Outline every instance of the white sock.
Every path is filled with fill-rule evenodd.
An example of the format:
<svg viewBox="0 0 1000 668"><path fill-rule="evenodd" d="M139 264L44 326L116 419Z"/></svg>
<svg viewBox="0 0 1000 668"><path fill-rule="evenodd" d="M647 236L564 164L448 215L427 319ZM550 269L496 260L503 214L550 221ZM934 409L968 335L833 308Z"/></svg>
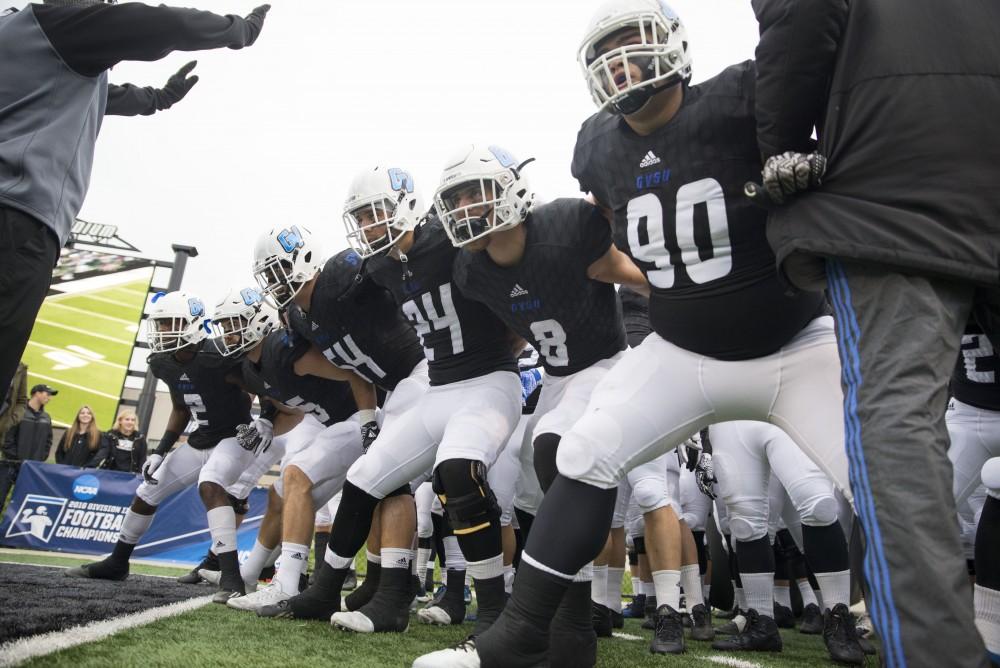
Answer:
<svg viewBox="0 0 1000 668"><path fill-rule="evenodd" d="M589 562L576 573L573 578L572 582L592 582L594 577L594 567L593 562Z"/></svg>
<svg viewBox="0 0 1000 668"><path fill-rule="evenodd" d="M507 594L512 594L512 588L515 575L515 571L513 565L504 565L504 587Z"/></svg>
<svg viewBox="0 0 1000 668"><path fill-rule="evenodd" d="M416 555L415 573L422 582L426 575L426 570L431 551L429 548L418 548Z"/></svg>
<svg viewBox="0 0 1000 668"><path fill-rule="evenodd" d="M622 582L625 569L622 567L609 567L607 571L607 583L604 604L614 612L621 612L622 608Z"/></svg>
<svg viewBox="0 0 1000 668"><path fill-rule="evenodd" d="M840 572L822 573L816 573L815 577L822 593L823 605L832 608L841 603L850 606L850 570L845 570Z"/></svg>
<svg viewBox="0 0 1000 668"><path fill-rule="evenodd" d="M814 592L808 579L798 580L797 584L802 600L804 607L810 604L816 604L818 607L818 601Z"/></svg>
<svg viewBox="0 0 1000 668"><path fill-rule="evenodd" d="M122 524L118 540L124 543L134 545L138 543L141 538L149 528L154 518L154 514L146 515L139 514L128 508Z"/></svg>
<svg viewBox="0 0 1000 668"><path fill-rule="evenodd" d="M657 600L657 606L668 605L675 610L679 610L680 591L679 587L680 579L680 571L676 570L662 570L652 572L655 593Z"/></svg>
<svg viewBox="0 0 1000 668"><path fill-rule="evenodd" d="M258 580L261 570L265 567L266 563L277 550L262 545L259 541L255 541L254 545L249 555L240 568L241 576L244 581L250 583L254 583Z"/></svg>
<svg viewBox="0 0 1000 668"><path fill-rule="evenodd" d="M633 596L639 595L645 593L641 579L638 577L631 577L632 590Z"/></svg>
<svg viewBox="0 0 1000 668"><path fill-rule="evenodd" d="M741 573L740 574L748 608L756 610L760 614L773 618L774 584L774 573Z"/></svg>
<svg viewBox="0 0 1000 668"><path fill-rule="evenodd" d="M405 548L386 548L384 546L381 550L381 566L383 570L388 569L410 569L412 560L414 555L413 550Z"/></svg>
<svg viewBox="0 0 1000 668"><path fill-rule="evenodd" d="M366 562L369 563L382 564L382 559L381 554L375 554L370 552L366 550ZM354 560L353 556L350 563L352 568L354 564Z"/></svg>
<svg viewBox="0 0 1000 668"><path fill-rule="evenodd" d="M212 539L212 551L218 555L237 550L236 535L235 513L232 506L228 505L207 510L208 525Z"/></svg>
<svg viewBox="0 0 1000 668"><path fill-rule="evenodd" d="M605 600L608 578L608 566L606 565L593 565L593 575L591 595L592 602L606 606Z"/></svg>
<svg viewBox="0 0 1000 668"><path fill-rule="evenodd" d="M281 545L279 544L272 549L270 554L267 558L264 564L264 567L274 566L280 556L281 550Z"/></svg>
<svg viewBox="0 0 1000 668"><path fill-rule="evenodd" d="M977 584L974 589L975 624L981 635L988 651L993 654L1000 654L1000 591L981 586Z"/></svg>
<svg viewBox="0 0 1000 668"><path fill-rule="evenodd" d="M777 603L790 609L791 609L790 586L782 586L774 585L774 599Z"/></svg>
<svg viewBox="0 0 1000 668"><path fill-rule="evenodd" d="M467 570L466 561L455 536L448 536L443 539L445 554L445 561L447 570Z"/></svg>
<svg viewBox="0 0 1000 668"><path fill-rule="evenodd" d="M743 587L734 587L734 597L737 605L741 610L745 611L747 608L747 601Z"/></svg>
<svg viewBox="0 0 1000 668"><path fill-rule="evenodd" d="M470 576L474 580L485 580L503 576L504 569L502 553L492 557L481 561L467 562L467 580Z"/></svg>
<svg viewBox="0 0 1000 668"><path fill-rule="evenodd" d="M277 570L274 578L283 592L294 595L299 592L300 576L305 573L308 562L309 546L287 542L282 542L281 549L280 565Z"/></svg>
<svg viewBox="0 0 1000 668"><path fill-rule="evenodd" d="M643 581L642 586L643 590L647 597L656 597L656 591L654 583L651 581Z"/></svg>
<svg viewBox="0 0 1000 668"><path fill-rule="evenodd" d="M354 557L343 557L336 554L329 546L324 555L324 561L335 569L348 569L352 567L354 562ZM376 556L369 553L368 556L369 563L379 563L381 559Z"/></svg>
<svg viewBox="0 0 1000 668"><path fill-rule="evenodd" d="M686 608L688 612L695 606L703 603L701 576L699 572L699 564L690 564L682 566L680 573L680 580L684 591L685 597Z"/></svg>

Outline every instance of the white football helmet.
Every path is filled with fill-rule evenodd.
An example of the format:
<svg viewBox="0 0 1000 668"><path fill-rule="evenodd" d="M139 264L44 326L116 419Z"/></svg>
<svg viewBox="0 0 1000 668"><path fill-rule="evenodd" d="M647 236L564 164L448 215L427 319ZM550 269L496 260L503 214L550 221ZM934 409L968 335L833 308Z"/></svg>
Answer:
<svg viewBox="0 0 1000 668"><path fill-rule="evenodd" d="M253 273L262 291L262 296L273 301L279 309L289 304L305 283L313 278L322 266L320 246L307 228L292 225L287 227L273 229L258 237L254 251Z"/></svg>
<svg viewBox="0 0 1000 668"><path fill-rule="evenodd" d="M480 147L469 145L457 152L447 164L434 198L436 210L453 245L459 247L494 231L509 228L525 221L536 194L520 170L528 161L519 164L512 154L498 146Z"/></svg>
<svg viewBox="0 0 1000 668"><path fill-rule="evenodd" d="M275 308L264 301L257 289L248 287L230 291L215 308L211 324L212 332L218 338L220 351L227 357L244 351L260 342L281 324L279 314Z"/></svg>
<svg viewBox="0 0 1000 668"><path fill-rule="evenodd" d="M206 339L210 333L210 327L203 301L199 298L180 291L165 293L160 291L152 299L146 322L147 330L147 341L152 352L157 353L177 351L190 345L194 345Z"/></svg>
<svg viewBox="0 0 1000 668"><path fill-rule="evenodd" d="M613 0L600 7L591 20L586 36L579 47L578 58L593 99L599 108L611 107L617 113L631 114L641 109L653 94L691 77L691 58L685 29L676 13L661 0ZM632 28L638 41L599 52L600 43L615 33ZM637 67L642 73L641 78L636 78L629 65Z"/></svg>
<svg viewBox="0 0 1000 668"><path fill-rule="evenodd" d="M358 173L351 183L343 211L343 217L350 246L364 259L392 248L407 231L414 229L425 212L421 197L414 190L414 181L409 172L398 168L386 168L379 166Z"/></svg>

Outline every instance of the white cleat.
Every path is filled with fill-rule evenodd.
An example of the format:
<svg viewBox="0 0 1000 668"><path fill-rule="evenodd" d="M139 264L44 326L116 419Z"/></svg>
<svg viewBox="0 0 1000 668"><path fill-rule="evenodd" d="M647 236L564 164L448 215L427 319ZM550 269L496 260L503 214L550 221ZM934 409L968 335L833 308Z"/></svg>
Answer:
<svg viewBox="0 0 1000 668"><path fill-rule="evenodd" d="M426 624L447 626L453 624L452 619L448 612L439 606L431 606L431 607L419 609L416 614L421 621Z"/></svg>
<svg viewBox="0 0 1000 668"><path fill-rule="evenodd" d="M256 612L262 607L268 605L275 605L284 600L290 599L293 595L284 592L277 582L272 582L244 596L228 599L226 603L228 607L241 610Z"/></svg>
<svg viewBox="0 0 1000 668"><path fill-rule="evenodd" d="M339 629L351 631L359 633L374 633L374 623L365 615L357 611L352 612L342 612L334 613L331 617L331 625Z"/></svg>
<svg viewBox="0 0 1000 668"><path fill-rule="evenodd" d="M412 668L480 668L480 660L476 649L474 637L470 636L453 647L429 653L418 658L412 663Z"/></svg>

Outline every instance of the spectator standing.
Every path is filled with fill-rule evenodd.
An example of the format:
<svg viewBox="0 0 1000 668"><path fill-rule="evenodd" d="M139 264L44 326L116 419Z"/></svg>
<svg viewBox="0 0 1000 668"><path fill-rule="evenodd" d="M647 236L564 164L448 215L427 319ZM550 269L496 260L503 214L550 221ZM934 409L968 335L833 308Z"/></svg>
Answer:
<svg viewBox="0 0 1000 668"><path fill-rule="evenodd" d="M22 419L28 399L27 372L27 365L19 363L0 405L0 443L2 443L7 432Z"/></svg>
<svg viewBox="0 0 1000 668"><path fill-rule="evenodd" d="M87 405L83 405L79 410L71 426L64 435L55 455L56 463L72 466L87 467L96 467L103 459L99 458L102 451L107 449L102 447L103 437L97 426L95 417L91 408Z"/></svg>
<svg viewBox="0 0 1000 668"><path fill-rule="evenodd" d="M49 287L60 247L65 245L88 188L97 136L105 114L130 116L151 114L166 109L183 98L199 78L188 75L196 63L185 64L162 88L109 85L107 70L124 60L155 61L174 51L194 51L227 47L235 50L252 45L260 34L269 5L259 6L245 18L177 7L150 6L140 3L106 4L98 0L47 0L45 4L28 4L23 10L0 13L0 63L16 64L0 68L0 267L4 268L0 289L0 388L7 388L30 334L36 316Z"/></svg>
<svg viewBox="0 0 1000 668"><path fill-rule="evenodd" d="M101 467L110 470L139 473L146 458L147 452L147 443L144 435L140 432L136 412L127 409L119 415L116 421L115 428L105 434L103 449L106 453L102 460Z"/></svg>
<svg viewBox="0 0 1000 668"><path fill-rule="evenodd" d="M45 410L45 405L59 392L46 384L39 384L32 387L21 421L7 431L3 444L4 459L8 462L4 475L0 476L0 507L6 502L7 495L16 480L21 461L43 461L48 458L53 439L51 418Z"/></svg>

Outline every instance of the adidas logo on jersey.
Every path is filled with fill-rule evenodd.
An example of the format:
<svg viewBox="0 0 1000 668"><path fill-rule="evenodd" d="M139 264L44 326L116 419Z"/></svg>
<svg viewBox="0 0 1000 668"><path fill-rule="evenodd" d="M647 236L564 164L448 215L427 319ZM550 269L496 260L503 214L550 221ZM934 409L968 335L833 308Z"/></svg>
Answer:
<svg viewBox="0 0 1000 668"><path fill-rule="evenodd" d="M510 298L515 298L528 295L528 291L522 287L518 284L516 284L510 293Z"/></svg>
<svg viewBox="0 0 1000 668"><path fill-rule="evenodd" d="M645 155L639 165L640 168L646 168L660 163L661 161L650 149Z"/></svg>

